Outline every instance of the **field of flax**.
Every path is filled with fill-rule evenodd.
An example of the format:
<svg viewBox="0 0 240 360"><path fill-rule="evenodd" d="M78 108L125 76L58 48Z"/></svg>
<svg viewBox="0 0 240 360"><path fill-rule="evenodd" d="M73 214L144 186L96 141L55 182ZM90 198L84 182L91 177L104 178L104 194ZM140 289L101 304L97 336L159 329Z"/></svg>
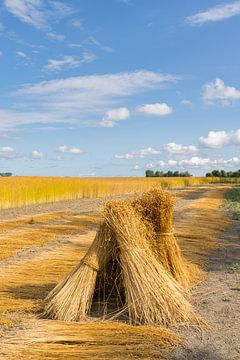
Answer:
<svg viewBox="0 0 240 360"><path fill-rule="evenodd" d="M79 178L57 177L10 177L8 178L0 178L0 209L19 207L32 204L49 203L64 200L68 200L84 198L94 198L115 195L120 195L140 191L145 191L151 188L159 186L163 188L174 188L222 182L223 179L219 178L192 177L190 178Z"/></svg>

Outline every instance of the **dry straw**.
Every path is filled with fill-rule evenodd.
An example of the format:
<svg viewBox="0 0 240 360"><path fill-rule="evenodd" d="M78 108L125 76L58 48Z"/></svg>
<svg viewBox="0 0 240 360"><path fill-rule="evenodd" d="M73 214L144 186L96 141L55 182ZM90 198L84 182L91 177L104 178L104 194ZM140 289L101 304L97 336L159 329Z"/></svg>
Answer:
<svg viewBox="0 0 240 360"><path fill-rule="evenodd" d="M182 287L168 274L162 265L153 254L151 247L151 233L149 234L147 225L142 221L140 216L128 202L111 202L106 206L104 214L105 219L110 228L115 234L117 246L119 247L119 254L125 292L127 309L130 323L135 324L161 325L166 326L179 324L179 322L190 323L196 323L198 319L191 306L184 296Z"/></svg>
<svg viewBox="0 0 240 360"><path fill-rule="evenodd" d="M179 246L174 235L173 224L173 198L166 192L159 189L154 189L145 193L133 201L132 203L135 209L141 216L143 221L148 224L148 228L152 228L154 233L154 238L152 242L152 247L155 254L162 264L167 272L173 276L187 291L198 278L200 270L196 265L189 262L183 257Z"/></svg>
<svg viewBox="0 0 240 360"><path fill-rule="evenodd" d="M109 245L110 237L109 230L103 222L100 226L95 238L87 253L74 270L61 282L51 291L46 300L45 314L59 320L68 321L78 321L85 320L90 310L96 282L97 274L99 270L111 255L111 249Z"/></svg>
<svg viewBox="0 0 240 360"><path fill-rule="evenodd" d="M100 316L111 317L113 310L115 319L127 314L129 323L134 324L160 325L167 326L182 323L197 323L198 319L191 306L185 297L183 288L172 276L173 265L169 265L169 274L163 265L164 261L156 256L157 243L155 234L161 230L168 231L167 222L165 218L171 215L172 207L168 205L162 208L162 212L152 209L153 213L159 215L158 222L153 215L146 214L136 209L143 200L150 206L157 206L152 201L146 202L143 197L138 204L127 201L119 201L107 203L103 212L104 220L99 229L92 245L85 256L74 271L53 290L47 298L45 312L49 316L56 319L68 321L78 321L85 320L89 314ZM164 251L164 245L171 246L168 242L169 236L165 235L167 240L162 245ZM157 228L159 220L161 227ZM154 197L152 191L149 196ZM152 250L155 245L155 254Z"/></svg>

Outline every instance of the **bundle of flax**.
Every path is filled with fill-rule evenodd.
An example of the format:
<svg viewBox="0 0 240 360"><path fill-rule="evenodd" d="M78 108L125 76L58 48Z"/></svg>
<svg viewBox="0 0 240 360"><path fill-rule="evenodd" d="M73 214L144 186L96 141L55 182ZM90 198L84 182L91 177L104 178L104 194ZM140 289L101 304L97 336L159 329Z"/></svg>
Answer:
<svg viewBox="0 0 240 360"><path fill-rule="evenodd" d="M167 273L163 266L154 255L151 248L152 237L152 233L142 220L140 214L136 212L130 203L117 201L108 203L104 212L104 218L111 230L115 235L116 242L119 249L119 255L126 300L126 306L129 316L129 322L133 324L160 325L166 326L173 325L180 323L197 323L198 319L191 306L184 296L184 291L180 284L174 280L172 276Z"/></svg>
<svg viewBox="0 0 240 360"><path fill-rule="evenodd" d="M99 229L93 242L88 251L76 268L51 291L45 301L46 304L44 314L52 318L65 321L78 321L85 320L90 310L98 272L103 266L111 255L111 248L110 244L111 238L109 228L103 223L101 223Z"/></svg>
<svg viewBox="0 0 240 360"><path fill-rule="evenodd" d="M178 245L173 232L173 199L167 192L157 189L153 189L143 194L143 195L132 202L134 209L140 214L143 221L149 224L148 226L152 226L154 233L154 237L152 243L152 247L153 251L168 273L172 275L186 290L188 290L197 277L196 272L199 274L200 270L195 264L191 264L182 256L181 251Z"/></svg>
<svg viewBox="0 0 240 360"><path fill-rule="evenodd" d="M198 323L199 320L192 307L185 297L184 282L181 277L185 276L185 264L173 235L168 233L172 230L172 205L171 200L166 193L149 192L135 202L125 201L113 201L107 203L103 212L103 219L92 245L77 267L51 292L46 300L45 314L53 318L66 321L79 321L86 320L87 316L92 315L95 308L98 317L109 318L114 307L114 318L122 318L123 314L127 314L128 321L132 324L159 325L166 326L176 325L180 323ZM97 308L93 301L97 296Z"/></svg>

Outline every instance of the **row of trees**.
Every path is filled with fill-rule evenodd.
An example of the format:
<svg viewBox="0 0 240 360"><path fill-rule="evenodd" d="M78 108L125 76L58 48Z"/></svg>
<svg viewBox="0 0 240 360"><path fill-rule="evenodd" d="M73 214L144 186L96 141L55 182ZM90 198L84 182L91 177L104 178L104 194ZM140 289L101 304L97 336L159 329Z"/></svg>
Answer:
<svg viewBox="0 0 240 360"><path fill-rule="evenodd" d="M0 177L7 177L12 176L12 173L11 172L7 172L5 173L0 173Z"/></svg>
<svg viewBox="0 0 240 360"><path fill-rule="evenodd" d="M175 172L171 171L164 172L162 171L157 171L155 172L151 170L146 170L145 174L147 178L148 177L191 177L192 175L187 171L184 172L174 171Z"/></svg>
<svg viewBox="0 0 240 360"><path fill-rule="evenodd" d="M226 172L225 170L214 170L211 172L206 173L206 177L214 177L231 178L240 178L240 168L239 170L232 172L234 171L230 171Z"/></svg>

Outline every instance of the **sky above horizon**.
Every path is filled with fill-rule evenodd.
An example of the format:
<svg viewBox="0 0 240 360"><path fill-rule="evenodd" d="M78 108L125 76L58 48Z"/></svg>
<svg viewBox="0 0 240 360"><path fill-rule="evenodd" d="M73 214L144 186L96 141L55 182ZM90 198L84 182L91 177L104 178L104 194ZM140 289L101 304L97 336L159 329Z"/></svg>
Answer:
<svg viewBox="0 0 240 360"><path fill-rule="evenodd" d="M16 175L83 176L144 176L146 169L158 170L187 171L195 175L204 175L208 171L215 169L236 170L240 168L240 123L239 119L240 99L240 48L237 40L240 33L240 1L203 0L199 1L113 0L64 1L50 0L1 0L0 8L0 172L11 172Z"/></svg>

